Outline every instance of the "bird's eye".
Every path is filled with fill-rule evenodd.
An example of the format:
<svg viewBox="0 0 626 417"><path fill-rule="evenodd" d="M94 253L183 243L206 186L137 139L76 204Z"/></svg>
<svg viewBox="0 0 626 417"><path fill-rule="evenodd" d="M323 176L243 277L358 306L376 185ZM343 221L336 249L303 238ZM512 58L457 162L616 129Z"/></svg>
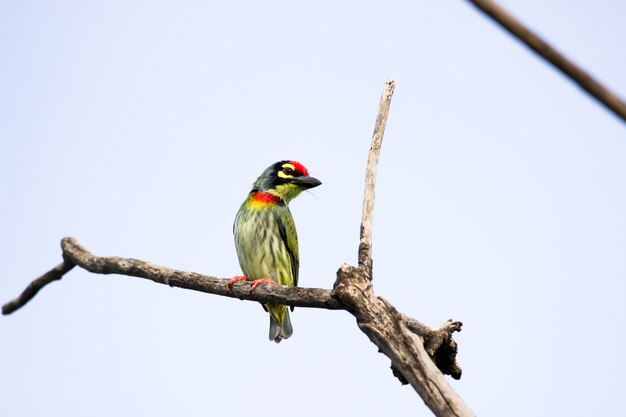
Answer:
<svg viewBox="0 0 626 417"><path fill-rule="evenodd" d="M292 175L294 171L292 171L294 170L288 167L284 168L283 168L282 172L287 175Z"/></svg>

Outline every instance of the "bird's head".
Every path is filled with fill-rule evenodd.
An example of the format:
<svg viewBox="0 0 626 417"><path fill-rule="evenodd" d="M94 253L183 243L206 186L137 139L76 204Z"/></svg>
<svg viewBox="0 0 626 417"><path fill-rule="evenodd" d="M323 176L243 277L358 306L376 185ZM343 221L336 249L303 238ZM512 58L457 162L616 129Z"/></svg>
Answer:
<svg viewBox="0 0 626 417"><path fill-rule="evenodd" d="M287 203L297 196L304 190L321 185L321 181L313 177L309 176L308 170L300 163L296 161L284 160L276 163L268 167L254 182L252 192L268 193L277 196Z"/></svg>

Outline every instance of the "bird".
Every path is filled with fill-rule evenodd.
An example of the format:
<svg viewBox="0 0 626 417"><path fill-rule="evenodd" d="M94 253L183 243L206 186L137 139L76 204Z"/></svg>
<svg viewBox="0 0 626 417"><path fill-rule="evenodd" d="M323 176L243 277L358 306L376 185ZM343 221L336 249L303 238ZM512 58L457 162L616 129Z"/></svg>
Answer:
<svg viewBox="0 0 626 417"><path fill-rule="evenodd" d="M309 175L307 168L299 162L291 160L282 160L271 165L263 171L253 184L252 189L236 214L233 229L236 251L243 276L236 276L228 281L227 287L230 292L234 283L241 280L252 281L251 292L260 284L280 284L290 286L298 286L299 258L298 240L295 224L288 204L303 191L320 185L321 181ZM269 340L277 343L292 336L293 330L287 306L278 304L268 303L262 305L270 316Z"/></svg>

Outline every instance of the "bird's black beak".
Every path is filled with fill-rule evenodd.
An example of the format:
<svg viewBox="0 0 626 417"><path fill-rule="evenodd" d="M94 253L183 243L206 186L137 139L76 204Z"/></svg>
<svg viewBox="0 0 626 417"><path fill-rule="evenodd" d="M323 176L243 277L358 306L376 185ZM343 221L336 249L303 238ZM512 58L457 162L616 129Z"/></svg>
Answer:
<svg viewBox="0 0 626 417"><path fill-rule="evenodd" d="M303 188L304 189L308 189L316 187L322 184L319 180L313 177L307 176L300 176L302 177L297 177L293 178L292 182L297 185Z"/></svg>

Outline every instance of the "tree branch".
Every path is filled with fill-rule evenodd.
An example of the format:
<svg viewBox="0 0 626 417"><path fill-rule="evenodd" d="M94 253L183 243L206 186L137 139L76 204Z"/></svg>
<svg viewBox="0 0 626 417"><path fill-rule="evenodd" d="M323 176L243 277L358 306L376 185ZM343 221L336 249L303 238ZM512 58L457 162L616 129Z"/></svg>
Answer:
<svg viewBox="0 0 626 417"><path fill-rule="evenodd" d="M99 257L94 255L81 246L74 238L68 237L61 241L64 263L56 267L31 283L21 295L3 306L3 315L10 314L24 305L44 286L59 279L76 265L90 272L98 274L117 274L148 279L156 283L238 299L289 305L299 307L309 307L335 310L340 309L345 309L329 290L313 288L289 287L281 285L266 285L257 287L253 293L250 292L251 283L247 282L236 282L232 287L232 291L228 290L227 285L228 279L222 279L197 273L177 270L137 259L116 257Z"/></svg>
<svg viewBox="0 0 626 417"><path fill-rule="evenodd" d="M96 274L116 274L124 276L144 278L160 284L217 295L244 300L291 305L297 307L319 308L333 310L347 310L346 306L340 301L334 290L273 285L259 286L254 292L250 292L251 283L239 281L234 284L230 292L227 287L228 279L223 279L192 272L181 271L137 259L117 257L102 257L94 255L83 247L74 238L68 237L61 240L63 262L30 283L18 297L4 305L2 309L3 315L9 315L25 305L45 286L61 278L76 266ZM456 361L456 343L451 336L453 332L461 330L461 323L456 322L456 328L432 328L406 315L400 317L409 329L429 343L425 345L430 356L434 358L439 354L441 365L441 371L457 379L461 376L460 368ZM454 350L454 357L447 356L443 353ZM455 369L448 364L452 359Z"/></svg>
<svg viewBox="0 0 626 417"><path fill-rule="evenodd" d="M563 73L624 121L626 121L626 103L610 90L597 81L593 77L562 54L501 7L491 0L468 0L510 33Z"/></svg>
<svg viewBox="0 0 626 417"><path fill-rule="evenodd" d="M437 355L441 356L447 370L456 378L461 378L461 369L456 362L456 344L450 336L455 331L460 331L461 322L447 323L435 332L426 332L422 324L401 314L387 301L375 295L372 283L372 259L371 232L375 191L376 170L380 154L384 130L395 85L394 80L388 80L382 95L367 164L358 261L358 267L344 265L339 269L334 287L334 294L355 317L359 327L369 338L392 362L391 367L395 376L404 384L409 383L436 416L473 416L471 411L449 385L439 371L433 360ZM431 357L425 349L425 339L428 343L428 349L433 352Z"/></svg>
<svg viewBox="0 0 626 417"><path fill-rule="evenodd" d="M424 331L421 324L412 323L417 333L409 329L405 324L407 318L402 316L390 303L374 294L372 282L362 269L344 265L339 269L334 292L356 318L359 327L380 350L384 354L391 359L393 372L404 384L409 383L436 416L473 416L472 412L448 384L429 356L424 346L423 338L418 334ZM437 336L425 335L429 339Z"/></svg>
<svg viewBox="0 0 626 417"><path fill-rule="evenodd" d="M372 231L373 211L375 196L375 187L377 167L383 138L391 102L395 87L395 82L392 80L387 80L380 101L378 114L376 120L369 153L365 179L364 195L361 226L360 231L360 240L358 252L358 263L359 267L364 269L370 278L372 278Z"/></svg>
<svg viewBox="0 0 626 417"><path fill-rule="evenodd" d="M421 397L428 407L439 417L470 417L472 413L447 383L441 372L460 378L462 370L456 361L457 346L451 334L461 330L462 323L449 321L439 328L433 329L397 311L390 303L374 294L371 277L371 228L374 198L375 175L386 121L394 85L394 81L387 81L381 101L368 161L359 251L359 267L344 265L339 269L333 290L267 285L258 287L252 294L249 282L234 283L232 290L227 287L228 280L204 275L197 273L180 271L137 259L114 257L100 257L93 255L72 238L64 238L61 243L64 262L31 283L20 296L3 307L3 314L9 314L26 304L42 288L49 283L59 279L76 265L95 274L115 274L145 278L161 284L223 296L267 303L348 311L355 316L358 326L381 351L392 360L392 371L404 384L409 383Z"/></svg>
<svg viewBox="0 0 626 417"><path fill-rule="evenodd" d="M408 316L402 314L402 318L405 325L408 329L419 336L423 339L423 344L429 356L435 359L435 363L444 374L450 375L455 379L460 379L462 373L462 369L456 361L457 349L457 344L452 338L453 332L460 332L462 327L462 322L450 320L446 321L442 326L433 329ZM388 307L393 307L389 303Z"/></svg>
<svg viewBox="0 0 626 417"><path fill-rule="evenodd" d="M63 262L30 283L26 289L15 299L3 305L2 310L3 315L8 315L20 308L33 298L42 288L52 282L60 279L76 265L70 262Z"/></svg>

